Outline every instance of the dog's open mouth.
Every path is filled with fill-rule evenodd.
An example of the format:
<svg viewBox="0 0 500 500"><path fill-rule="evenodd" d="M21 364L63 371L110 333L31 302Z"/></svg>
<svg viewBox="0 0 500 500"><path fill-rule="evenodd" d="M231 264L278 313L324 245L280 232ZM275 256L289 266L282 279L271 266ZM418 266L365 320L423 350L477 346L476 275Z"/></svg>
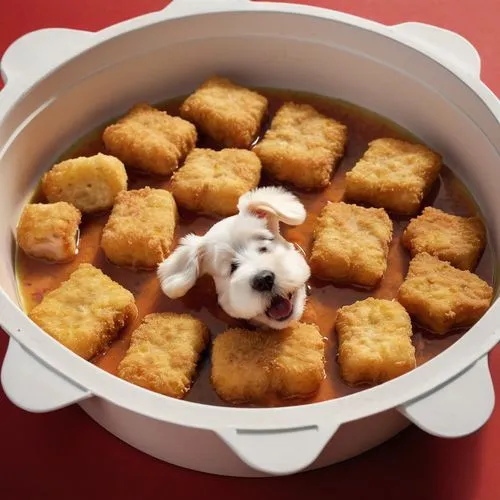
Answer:
<svg viewBox="0 0 500 500"><path fill-rule="evenodd" d="M270 305L266 311L266 315L270 318L276 321L284 321L288 319L292 314L293 310L293 305L291 300L293 295L291 294L285 297L278 295L273 296L272 300Z"/></svg>

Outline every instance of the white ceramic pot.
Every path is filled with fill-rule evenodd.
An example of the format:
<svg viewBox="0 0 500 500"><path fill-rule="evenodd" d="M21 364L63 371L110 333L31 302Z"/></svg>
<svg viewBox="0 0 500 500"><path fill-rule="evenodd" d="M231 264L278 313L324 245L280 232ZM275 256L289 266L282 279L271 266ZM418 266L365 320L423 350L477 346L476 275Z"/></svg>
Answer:
<svg viewBox="0 0 500 500"><path fill-rule="evenodd" d="M495 401L486 355L499 341L500 306L498 300L470 331L445 352L417 369L386 384L339 399L310 405L268 409L245 409L207 406L168 398L124 382L76 356L40 330L20 309L16 293L13 253L14 232L19 213L43 171L76 138L140 100L158 101L187 92L206 77L216 72L252 85L298 89L341 98L376 111L409 129L442 153L471 191L487 219L489 240L497 255L500 250L500 201L497 184L500 148L499 101L479 79L480 60L474 48L460 36L434 27L413 23L389 27L341 13L305 6L232 0L207 1L176 0L163 11L134 19L95 33L58 29L33 32L14 42L0 64L7 84L0 94L0 250L3 264L0 268L0 324L11 337L1 376L4 390L13 403L31 412L44 412L77 403L102 426L136 448L170 463L210 473L245 476L289 473L331 464L358 454L390 438L411 422L433 435L452 437L462 436L480 428L490 416Z"/></svg>

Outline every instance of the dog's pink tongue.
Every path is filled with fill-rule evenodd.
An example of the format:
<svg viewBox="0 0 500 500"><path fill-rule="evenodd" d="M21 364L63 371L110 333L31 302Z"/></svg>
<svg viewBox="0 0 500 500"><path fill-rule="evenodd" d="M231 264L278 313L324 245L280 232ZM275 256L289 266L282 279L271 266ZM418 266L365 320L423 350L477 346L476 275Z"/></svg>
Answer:
<svg viewBox="0 0 500 500"><path fill-rule="evenodd" d="M292 310L292 305L291 301L283 297L279 296L275 296L272 301L267 313L272 319L279 321L286 318L291 314Z"/></svg>

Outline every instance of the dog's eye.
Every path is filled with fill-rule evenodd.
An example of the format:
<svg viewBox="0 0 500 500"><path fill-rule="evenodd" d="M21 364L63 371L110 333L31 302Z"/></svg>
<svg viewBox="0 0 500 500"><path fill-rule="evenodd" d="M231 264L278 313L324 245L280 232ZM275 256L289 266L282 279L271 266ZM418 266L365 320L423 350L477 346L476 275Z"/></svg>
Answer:
<svg viewBox="0 0 500 500"><path fill-rule="evenodd" d="M231 263L230 274L233 274L237 269L239 265L237 262L233 262Z"/></svg>
<svg viewBox="0 0 500 500"><path fill-rule="evenodd" d="M274 237L271 235L266 231L265 234L259 234L254 238L258 241L267 241L271 242L274 241Z"/></svg>
<svg viewBox="0 0 500 500"><path fill-rule="evenodd" d="M266 247L261 247L258 249L259 253L264 253L268 252L268 248Z"/></svg>

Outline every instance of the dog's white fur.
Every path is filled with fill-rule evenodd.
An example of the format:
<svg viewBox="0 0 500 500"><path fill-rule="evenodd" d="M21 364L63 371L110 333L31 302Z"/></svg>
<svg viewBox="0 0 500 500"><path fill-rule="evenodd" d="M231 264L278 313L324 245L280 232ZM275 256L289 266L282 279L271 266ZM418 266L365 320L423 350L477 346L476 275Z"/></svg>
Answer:
<svg viewBox="0 0 500 500"><path fill-rule="evenodd" d="M304 222L306 214L303 204L291 193L279 187L265 187L256 189L242 196L238 203L239 214L224 219L215 224L204 236L188 235L181 239L178 248L158 267L158 275L163 292L171 299L182 297L193 287L199 276L206 274L213 276L216 287L219 304L226 313L235 318L244 319L256 324L280 330L302 316L306 298L306 283L310 276L310 270L302 254L289 242L281 236L279 228L280 221L289 225L298 225ZM277 321L266 314L272 299L276 295L290 298L293 308L291 315L286 319ZM260 271L271 271L276 276L272 291L257 291L252 286L252 280Z"/></svg>

